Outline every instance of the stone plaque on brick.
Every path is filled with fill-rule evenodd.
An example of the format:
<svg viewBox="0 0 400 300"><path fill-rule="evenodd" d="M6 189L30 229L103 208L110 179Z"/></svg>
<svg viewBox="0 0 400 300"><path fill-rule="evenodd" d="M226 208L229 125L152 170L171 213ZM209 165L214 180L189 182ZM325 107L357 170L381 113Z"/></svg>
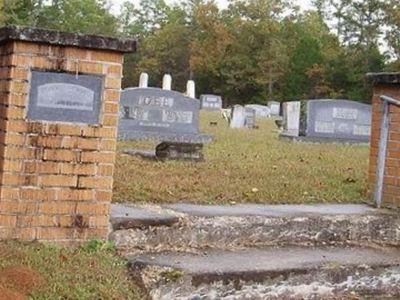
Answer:
<svg viewBox="0 0 400 300"><path fill-rule="evenodd" d="M365 141L369 140L371 132L371 106L353 101L343 100L309 100L307 106L307 125L306 136L311 137L345 139Z"/></svg>
<svg viewBox="0 0 400 300"><path fill-rule="evenodd" d="M153 139L162 141L191 142L197 142L199 143L211 141L211 136L199 135L199 113L200 105L198 100L187 97L180 93L175 91L164 90L156 88L131 88L123 91L120 104L120 117L118 134L118 138L122 140L149 140Z"/></svg>
<svg viewBox="0 0 400 300"><path fill-rule="evenodd" d="M79 75L63 73L32 71L31 85L28 112L28 119L41 121L64 122L91 124L98 124L101 108L103 88L103 77L94 75Z"/></svg>
<svg viewBox="0 0 400 300"><path fill-rule="evenodd" d="M200 98L201 109L206 110L211 110L218 111L222 109L222 100L220 96L214 95L201 95Z"/></svg>

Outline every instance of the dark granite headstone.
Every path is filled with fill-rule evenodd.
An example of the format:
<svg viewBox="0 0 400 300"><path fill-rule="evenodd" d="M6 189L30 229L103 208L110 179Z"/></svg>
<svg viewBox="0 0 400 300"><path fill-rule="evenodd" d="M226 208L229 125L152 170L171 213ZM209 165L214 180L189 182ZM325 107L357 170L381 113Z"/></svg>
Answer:
<svg viewBox="0 0 400 300"><path fill-rule="evenodd" d="M200 97L201 109L205 110L209 110L218 111L222 109L222 100L220 96L214 95L201 95Z"/></svg>
<svg viewBox="0 0 400 300"><path fill-rule="evenodd" d="M180 93L173 91L156 88L132 88L123 90L120 105L120 116L118 138L122 140L156 140L164 142L201 143L209 142L213 139L211 136L199 134L199 101L195 99L187 97Z"/></svg>
<svg viewBox="0 0 400 300"><path fill-rule="evenodd" d="M309 100L307 106L307 121L306 136L308 137L341 139L348 140L356 140L368 142L370 138L371 130L371 105L364 104L352 101L344 100Z"/></svg>
<svg viewBox="0 0 400 300"><path fill-rule="evenodd" d="M101 107L103 88L103 77L91 75L79 75L63 73L32 71L31 86L28 113L28 119L33 120L45 121L93 124L98 124Z"/></svg>
<svg viewBox="0 0 400 300"><path fill-rule="evenodd" d="M245 126L248 128L252 129L255 127L256 123L256 110L252 108L246 107L245 108L245 112L246 116L245 121Z"/></svg>

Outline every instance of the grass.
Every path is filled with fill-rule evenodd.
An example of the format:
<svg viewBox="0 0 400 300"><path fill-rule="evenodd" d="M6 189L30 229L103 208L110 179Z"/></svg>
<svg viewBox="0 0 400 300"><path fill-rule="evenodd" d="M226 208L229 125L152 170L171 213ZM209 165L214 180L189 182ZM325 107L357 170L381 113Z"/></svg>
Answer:
<svg viewBox="0 0 400 300"><path fill-rule="evenodd" d="M133 284L127 273L126 262L117 256L109 245L94 241L86 246L75 249L68 249L34 243L24 244L13 242L6 242L0 243L0 299L24 299L28 296L33 299L144 299L140 292L138 287Z"/></svg>
<svg viewBox="0 0 400 300"><path fill-rule="evenodd" d="M367 178L369 146L351 146L332 144L311 144L286 142L278 139L278 133L273 120L259 121L259 130L230 129L225 121L220 118L219 114L205 113L201 116L202 132L214 135L216 140L204 148L206 161L201 163L180 162L176 161L159 162L118 154L114 188L114 202L144 202L163 203L180 202L213 204L220 203L241 203L245 202L264 203L359 203L367 200ZM155 143L131 142L121 142L118 146L119 150L131 148L146 149L154 149ZM214 127L209 126L210 121L217 121L218 125Z"/></svg>

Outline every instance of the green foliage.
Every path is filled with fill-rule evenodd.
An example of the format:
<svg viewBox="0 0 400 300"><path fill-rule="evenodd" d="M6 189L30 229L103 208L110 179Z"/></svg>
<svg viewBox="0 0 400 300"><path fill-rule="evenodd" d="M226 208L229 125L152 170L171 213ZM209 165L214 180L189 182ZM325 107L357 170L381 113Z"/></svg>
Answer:
<svg viewBox="0 0 400 300"><path fill-rule="evenodd" d="M108 0L0 0L0 23L25 25L57 29L67 31L134 38L139 39L139 52L125 58L123 86L136 86L141 72L149 72L151 86L160 86L162 77L166 73L173 75L173 88L184 92L187 79L196 80L198 93L216 93L222 95L226 104L241 103L256 103L265 104L269 99L282 101L315 98L345 98L367 102L370 98L371 87L364 80L365 73L388 70L398 71L400 63L400 8L397 0L313 0L314 10L302 12L294 5L297 1L285 0L232 0L226 9L220 10L215 2L206 0L185 0L177 4L168 5L165 0L141 0L137 5L132 1L125 1L117 18L112 14ZM383 37L396 61L390 61L380 46Z"/></svg>
<svg viewBox="0 0 400 300"><path fill-rule="evenodd" d="M92 240L82 247L83 250L86 251L90 253L101 252L115 252L116 248L115 249L115 245L113 242L97 240Z"/></svg>
<svg viewBox="0 0 400 300"><path fill-rule="evenodd" d="M117 18L109 12L109 8L105 0L62 0L52 1L51 4L43 4L46 2L39 0L6 0L5 13L7 17L6 23L11 24L55 29L65 31L83 33L106 35L112 36L117 34L118 30Z"/></svg>

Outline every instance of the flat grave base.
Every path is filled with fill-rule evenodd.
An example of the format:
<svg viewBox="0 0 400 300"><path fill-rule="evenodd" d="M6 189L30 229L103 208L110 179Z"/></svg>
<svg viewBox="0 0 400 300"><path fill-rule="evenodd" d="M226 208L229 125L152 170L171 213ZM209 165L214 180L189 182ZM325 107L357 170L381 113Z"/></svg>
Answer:
<svg viewBox="0 0 400 300"><path fill-rule="evenodd" d="M279 139L289 141L295 142L316 143L327 144L325 143L341 144L362 145L369 145L369 141L366 141L351 139L327 138L317 137L295 136L288 134L282 133L279 135Z"/></svg>
<svg viewBox="0 0 400 300"><path fill-rule="evenodd" d="M162 142L181 143L202 144L211 143L213 140L213 136L209 135L201 134L173 134L169 133L149 132L145 132L133 131L128 133L126 132L119 134L118 139L125 141L157 141Z"/></svg>

